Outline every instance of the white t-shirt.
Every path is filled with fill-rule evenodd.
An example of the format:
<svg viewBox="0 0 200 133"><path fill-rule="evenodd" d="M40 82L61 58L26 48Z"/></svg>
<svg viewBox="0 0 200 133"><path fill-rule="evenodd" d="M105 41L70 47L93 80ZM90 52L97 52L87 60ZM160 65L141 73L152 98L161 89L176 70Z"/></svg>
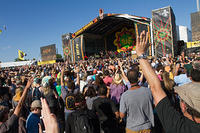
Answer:
<svg viewBox="0 0 200 133"><path fill-rule="evenodd" d="M86 84L87 86L87 82L82 80L80 80L80 92L83 93L83 88Z"/></svg>

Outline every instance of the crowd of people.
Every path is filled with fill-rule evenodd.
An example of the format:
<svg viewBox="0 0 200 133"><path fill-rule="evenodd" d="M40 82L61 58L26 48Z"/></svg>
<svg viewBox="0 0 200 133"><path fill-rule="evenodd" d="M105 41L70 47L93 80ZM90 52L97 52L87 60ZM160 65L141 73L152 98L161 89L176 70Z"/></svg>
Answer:
<svg viewBox="0 0 200 133"><path fill-rule="evenodd" d="M174 58L170 56L161 58L154 58L156 57L147 58L145 54L147 46L148 37L144 31L137 37L136 50L138 58L134 59L130 56L123 56L123 58L117 58L97 59L93 58L86 61L81 61L74 63L67 62L40 66L35 65L1 69L0 86L0 132L3 133L87 133L196 133L200 132L200 58L197 54L192 57L187 57L183 55Z"/></svg>

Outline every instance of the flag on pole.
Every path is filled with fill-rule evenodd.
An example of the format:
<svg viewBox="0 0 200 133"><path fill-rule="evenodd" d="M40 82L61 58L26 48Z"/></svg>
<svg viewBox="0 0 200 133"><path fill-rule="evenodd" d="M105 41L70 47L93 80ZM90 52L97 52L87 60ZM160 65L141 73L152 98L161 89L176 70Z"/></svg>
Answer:
<svg viewBox="0 0 200 133"><path fill-rule="evenodd" d="M7 29L6 25L3 26L4 30L8 30Z"/></svg>
<svg viewBox="0 0 200 133"><path fill-rule="evenodd" d="M24 60L24 56L26 56L26 55L23 51L19 50L18 51L18 57L20 60Z"/></svg>

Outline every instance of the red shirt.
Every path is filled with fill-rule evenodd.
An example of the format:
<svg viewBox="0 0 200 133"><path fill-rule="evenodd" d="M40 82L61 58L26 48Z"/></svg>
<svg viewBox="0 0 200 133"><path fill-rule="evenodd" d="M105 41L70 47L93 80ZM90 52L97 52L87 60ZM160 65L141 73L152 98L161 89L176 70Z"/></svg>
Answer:
<svg viewBox="0 0 200 133"><path fill-rule="evenodd" d="M110 86L110 85L112 82L113 78L108 76L106 76L103 80L106 85L109 86Z"/></svg>

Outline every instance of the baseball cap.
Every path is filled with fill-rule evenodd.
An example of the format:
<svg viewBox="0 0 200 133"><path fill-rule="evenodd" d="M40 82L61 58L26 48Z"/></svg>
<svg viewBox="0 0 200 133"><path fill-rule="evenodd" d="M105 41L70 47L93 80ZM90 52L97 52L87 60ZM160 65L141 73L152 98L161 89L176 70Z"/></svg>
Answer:
<svg viewBox="0 0 200 133"><path fill-rule="evenodd" d="M185 84L181 86L175 87L175 92L178 93L178 94L182 100L188 104L189 106L195 110L200 113L200 83L196 82L190 82L192 83Z"/></svg>
<svg viewBox="0 0 200 133"><path fill-rule="evenodd" d="M31 104L31 108L42 108L41 101L39 100L34 100Z"/></svg>
<svg viewBox="0 0 200 133"><path fill-rule="evenodd" d="M95 68L93 71L93 74L96 74L97 72L97 70Z"/></svg>
<svg viewBox="0 0 200 133"><path fill-rule="evenodd" d="M43 87L47 87L49 84L49 79L51 79L51 76L46 76L42 79L42 83L41 83Z"/></svg>

